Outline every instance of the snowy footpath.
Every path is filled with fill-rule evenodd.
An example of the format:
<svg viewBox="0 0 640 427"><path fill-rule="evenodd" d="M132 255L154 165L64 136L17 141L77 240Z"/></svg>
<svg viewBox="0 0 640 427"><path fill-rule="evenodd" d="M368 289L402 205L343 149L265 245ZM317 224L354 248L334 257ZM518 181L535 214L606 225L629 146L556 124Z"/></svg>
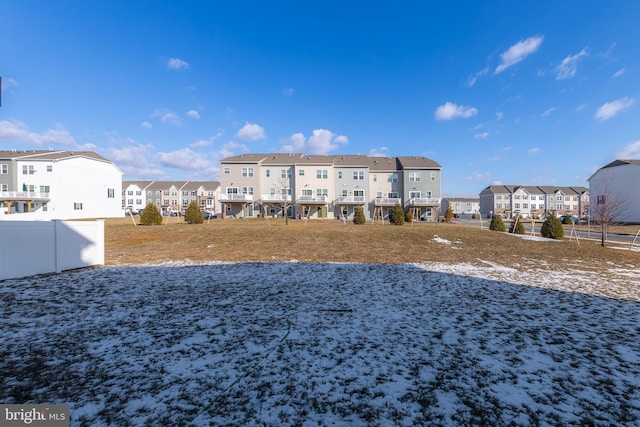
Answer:
<svg viewBox="0 0 640 427"><path fill-rule="evenodd" d="M591 271L585 266L570 266L564 271L554 272L523 260L521 268L507 267L479 260L477 265L418 264L414 265L265 263L191 265L170 263L162 265L106 267L0 282L0 315L3 329L0 338L0 403L69 403L72 426L123 425L327 426L418 425L530 426L535 425L640 425L640 272L633 266L615 265Z"/></svg>

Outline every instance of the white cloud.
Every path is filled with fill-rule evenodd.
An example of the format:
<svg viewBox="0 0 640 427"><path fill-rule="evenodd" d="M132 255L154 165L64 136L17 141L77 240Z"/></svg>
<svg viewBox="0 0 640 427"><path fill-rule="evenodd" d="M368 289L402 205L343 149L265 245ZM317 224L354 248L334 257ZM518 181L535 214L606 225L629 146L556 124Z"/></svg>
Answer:
<svg viewBox="0 0 640 427"><path fill-rule="evenodd" d="M146 121L143 121L140 125L141 128L150 129L152 128L152 124Z"/></svg>
<svg viewBox="0 0 640 427"><path fill-rule="evenodd" d="M540 148L536 147L532 148L531 147L528 151L528 153L532 154L536 154L536 153L540 152Z"/></svg>
<svg viewBox="0 0 640 427"><path fill-rule="evenodd" d="M213 142L217 139L218 139L223 136L222 132L218 132L217 134L209 138L199 140L189 145L190 147L195 148L202 148L206 147L211 146Z"/></svg>
<svg viewBox="0 0 640 427"><path fill-rule="evenodd" d="M487 132L482 132L484 133L479 133L474 135L474 138L483 139L487 138L489 135L489 133Z"/></svg>
<svg viewBox="0 0 640 427"><path fill-rule="evenodd" d="M292 96L294 93L294 89L292 88L287 88L282 91L283 95L288 96Z"/></svg>
<svg viewBox="0 0 640 427"><path fill-rule="evenodd" d="M312 131L312 135L307 139L302 133L294 133L289 139L282 141L282 150L285 152L300 152L319 155L326 154L338 148L340 144L344 144L348 143L348 137L341 135L337 135L326 129L316 129Z"/></svg>
<svg viewBox="0 0 640 427"><path fill-rule="evenodd" d="M190 110L185 114L191 118L195 119L199 119L200 117L200 115L198 111L194 110Z"/></svg>
<svg viewBox="0 0 640 427"><path fill-rule="evenodd" d="M193 171L205 170L214 167L213 163L207 159L200 153L195 152L188 148L183 149L171 152L160 152L154 157L158 162L165 167L182 170Z"/></svg>
<svg viewBox="0 0 640 427"><path fill-rule="evenodd" d="M264 130L265 129L256 124L253 124L246 122L244 126L239 130L235 137L235 139L242 141L249 142L265 139L266 137Z"/></svg>
<svg viewBox="0 0 640 427"><path fill-rule="evenodd" d="M463 181L469 182L480 181L486 181L491 175L488 173L482 173L474 172L469 176L464 178Z"/></svg>
<svg viewBox="0 0 640 427"><path fill-rule="evenodd" d="M621 159L640 159L640 139L627 145L622 149L615 154L616 158Z"/></svg>
<svg viewBox="0 0 640 427"><path fill-rule="evenodd" d="M557 110L556 109L555 107L552 107L543 112L542 115L544 117L546 117L550 115Z"/></svg>
<svg viewBox="0 0 640 427"><path fill-rule="evenodd" d="M2 88L6 90L12 87L17 87L18 85L17 81L12 78L4 77L2 79Z"/></svg>
<svg viewBox="0 0 640 427"><path fill-rule="evenodd" d="M182 120L179 116L174 113L170 111L164 110L155 110L151 115L151 117L158 118L165 123L171 124L177 127L182 127Z"/></svg>
<svg viewBox="0 0 640 427"><path fill-rule="evenodd" d="M626 97L610 102L608 102L599 107L596 112L594 117L602 121L612 118L616 115L621 111L630 107L635 103L635 99L627 97Z"/></svg>
<svg viewBox="0 0 640 427"><path fill-rule="evenodd" d="M535 37L530 37L513 45L506 51L500 55L501 61L495 70L495 74L499 74L506 69L520 62L529 55L537 51L544 40L544 36L537 36Z"/></svg>
<svg viewBox="0 0 640 427"><path fill-rule="evenodd" d="M579 105L576 109L576 111L581 111L585 110L588 106L588 104L583 104Z"/></svg>
<svg viewBox="0 0 640 427"><path fill-rule="evenodd" d="M477 115L478 111L477 109L472 107L466 106L458 106L457 104L449 102L446 103L438 107L434 113L437 120L451 120L458 117L467 118Z"/></svg>
<svg viewBox="0 0 640 427"><path fill-rule="evenodd" d="M474 75L469 77L466 83L467 87L473 87L479 78L489 73L489 68L487 67L482 70L478 72Z"/></svg>
<svg viewBox="0 0 640 427"><path fill-rule="evenodd" d="M589 55L587 47L585 47L578 53L574 55L567 56L555 69L556 75L556 80L561 80L570 78L574 77L577 71L577 64L580 59L581 58Z"/></svg>
<svg viewBox="0 0 640 427"><path fill-rule="evenodd" d="M504 113L502 112L497 112L496 115L496 119L498 120L502 120L504 116Z"/></svg>
<svg viewBox="0 0 640 427"><path fill-rule="evenodd" d="M176 58L170 58L167 62L166 64L169 69L179 70L182 69L189 69L189 65L186 61Z"/></svg>
<svg viewBox="0 0 640 427"><path fill-rule="evenodd" d="M148 145L135 144L135 141L127 140L122 148L118 148L112 147L108 149L109 155L109 159L115 163L120 167L125 166L140 166L146 164L148 161L149 153L152 146Z"/></svg>
<svg viewBox="0 0 640 427"><path fill-rule="evenodd" d="M385 157L389 156L389 151L388 147L384 147L376 148L372 148L369 152L368 156L373 157Z"/></svg>
<svg viewBox="0 0 640 427"><path fill-rule="evenodd" d="M491 185L503 185L501 181L499 180L495 180L491 182Z"/></svg>
<svg viewBox="0 0 640 427"><path fill-rule="evenodd" d="M613 78L617 78L623 75L625 71L625 68L621 68L621 69L617 71L613 74Z"/></svg>
<svg viewBox="0 0 640 427"><path fill-rule="evenodd" d="M75 140L67 130L63 126L58 124L55 128L48 129L41 133L33 132L23 123L18 121L0 121L0 140L23 143L32 144L39 147L50 144L56 144L66 146L72 146L76 144Z"/></svg>

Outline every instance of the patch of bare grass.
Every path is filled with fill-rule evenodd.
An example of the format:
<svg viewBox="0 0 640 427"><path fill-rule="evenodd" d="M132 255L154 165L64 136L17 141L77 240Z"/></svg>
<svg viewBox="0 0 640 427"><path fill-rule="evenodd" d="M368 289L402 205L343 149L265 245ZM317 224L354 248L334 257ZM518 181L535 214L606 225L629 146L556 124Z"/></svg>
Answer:
<svg viewBox="0 0 640 427"><path fill-rule="evenodd" d="M387 224L356 225L335 220L313 221L290 220L287 226L283 219L215 220L202 224L186 224L180 219L172 219L167 225L153 226L134 226L129 218L106 220L106 264L111 265L133 264L188 260L195 262L247 262L252 261L275 262L297 261L302 262L401 263L435 262L478 264L479 259L485 260L516 268L531 266L538 268L564 268L578 264L586 269L602 270L617 266L637 265L638 253L601 248L596 242L582 240L579 245L574 241L554 242L532 241L474 227L456 224L415 223L398 226ZM449 246L441 241L453 242Z"/></svg>

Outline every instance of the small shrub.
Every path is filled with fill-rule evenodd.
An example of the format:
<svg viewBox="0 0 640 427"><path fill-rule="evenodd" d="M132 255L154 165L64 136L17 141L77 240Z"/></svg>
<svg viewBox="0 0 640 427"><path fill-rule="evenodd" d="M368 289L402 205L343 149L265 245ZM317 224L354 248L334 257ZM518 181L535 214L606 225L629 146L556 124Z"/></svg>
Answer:
<svg viewBox="0 0 640 427"><path fill-rule="evenodd" d="M187 223L192 224L201 224L205 221L202 213L196 202L192 201L187 208L184 219Z"/></svg>
<svg viewBox="0 0 640 427"><path fill-rule="evenodd" d="M564 230L561 222L555 215L551 214L546 219L542 225L541 230L541 235L544 237L559 240L564 238Z"/></svg>
<svg viewBox="0 0 640 427"><path fill-rule="evenodd" d="M510 226L509 233L516 234L520 234L524 235L525 234L525 230L523 222L523 218L519 216L516 216L513 220Z"/></svg>
<svg viewBox="0 0 640 427"><path fill-rule="evenodd" d="M568 215L568 214L563 217L562 222L564 224L568 224L568 225L572 224L572 220L571 215Z"/></svg>
<svg viewBox="0 0 640 427"><path fill-rule="evenodd" d="M506 228L503 221L501 216L495 214L492 218L489 228L490 230L495 231L505 232Z"/></svg>
<svg viewBox="0 0 640 427"><path fill-rule="evenodd" d="M355 207L353 222L355 224L364 224L366 223L366 219L365 217L363 208L359 206Z"/></svg>
<svg viewBox="0 0 640 427"><path fill-rule="evenodd" d="M413 211L410 209L405 212L405 222L411 223L413 220Z"/></svg>
<svg viewBox="0 0 640 427"><path fill-rule="evenodd" d="M478 217L474 212L471 217L471 219L478 219Z"/></svg>
<svg viewBox="0 0 640 427"><path fill-rule="evenodd" d="M152 203L148 203L146 207L145 207L140 215L140 225L158 225L162 224L162 217L156 205Z"/></svg>
<svg viewBox="0 0 640 427"><path fill-rule="evenodd" d="M444 216L444 221L446 222L450 222L455 216L453 211L450 205L449 205L446 210Z"/></svg>
<svg viewBox="0 0 640 427"><path fill-rule="evenodd" d="M404 223L404 212L400 204L396 204L393 208L392 212L390 216L390 221L392 224L399 225L403 225Z"/></svg>

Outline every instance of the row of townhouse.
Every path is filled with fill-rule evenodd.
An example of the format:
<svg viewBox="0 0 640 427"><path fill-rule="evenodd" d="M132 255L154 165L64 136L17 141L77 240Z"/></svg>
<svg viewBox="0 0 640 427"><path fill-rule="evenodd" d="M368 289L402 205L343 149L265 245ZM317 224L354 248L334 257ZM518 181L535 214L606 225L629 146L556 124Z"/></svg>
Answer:
<svg viewBox="0 0 640 427"><path fill-rule="evenodd" d="M588 218L590 201L589 190L585 187L524 186L520 185L491 185L480 191L480 211L484 217L489 217L495 214L510 218L518 214L527 217L553 214L558 216L566 214L575 215L583 219Z"/></svg>
<svg viewBox="0 0 640 427"><path fill-rule="evenodd" d="M191 202L196 202L202 211L220 213L220 206L217 202L220 192L220 183L213 181L122 181L122 207L128 211L140 211L149 203L155 204L162 214L178 213L183 214Z"/></svg>
<svg viewBox="0 0 640 427"><path fill-rule="evenodd" d="M115 164L95 152L83 151L68 151L34 150L24 151L0 151L0 219L71 219L116 217L124 215L118 195L121 191L122 173Z"/></svg>
<svg viewBox="0 0 640 427"><path fill-rule="evenodd" d="M388 219L394 205L399 204L406 210L412 210L414 217L423 220L437 220L441 198L441 166L433 160L419 156L383 157L372 157L361 155L309 155L298 153L273 153L269 154L245 154L226 158L220 161L221 171L221 188L220 201L224 216L247 217L284 215L285 210L288 217L352 219L356 207L363 208L366 218L379 219Z"/></svg>

